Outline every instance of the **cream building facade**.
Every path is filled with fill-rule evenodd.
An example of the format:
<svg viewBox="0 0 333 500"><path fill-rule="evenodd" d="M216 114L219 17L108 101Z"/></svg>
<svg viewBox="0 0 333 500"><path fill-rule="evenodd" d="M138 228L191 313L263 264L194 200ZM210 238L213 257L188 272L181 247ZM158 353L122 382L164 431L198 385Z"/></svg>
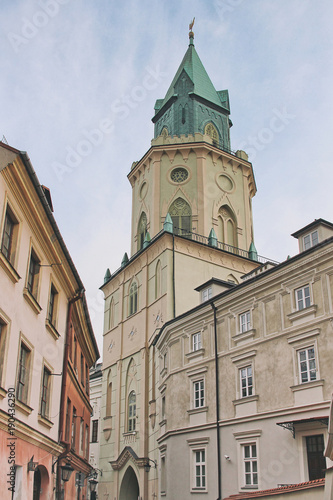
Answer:
<svg viewBox="0 0 333 500"><path fill-rule="evenodd" d="M323 455L328 442L328 420L333 383L332 379L333 291L333 224L319 219L294 234L299 238L301 253L276 266L263 266L244 276L242 283L214 296L208 301L167 323L161 330L155 343L160 361L158 382L162 415L158 440L161 468L160 495L164 498L190 498L192 493L197 498L263 498L324 498L324 470L332 466L331 460Z"/></svg>
<svg viewBox="0 0 333 500"><path fill-rule="evenodd" d="M82 283L54 219L50 191L40 184L27 154L0 142L0 381L0 474L1 498L16 500L49 500L63 495L64 485L60 476L61 466L65 464L70 448L64 445L65 437L59 424L65 413L61 397L68 382L64 374L64 358L67 333L73 322L76 330L82 330L85 336L81 343L84 349L90 353L86 355L90 366L96 359L98 352L90 321ZM80 434L80 442L88 456L89 436L89 420L86 438ZM71 481L75 492L75 473ZM89 396L85 396L89 406Z"/></svg>

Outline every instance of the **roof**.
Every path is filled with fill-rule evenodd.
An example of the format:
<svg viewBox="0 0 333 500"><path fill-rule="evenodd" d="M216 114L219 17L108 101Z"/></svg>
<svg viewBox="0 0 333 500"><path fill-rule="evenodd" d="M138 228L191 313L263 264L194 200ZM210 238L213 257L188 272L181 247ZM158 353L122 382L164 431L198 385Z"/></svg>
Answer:
<svg viewBox="0 0 333 500"><path fill-rule="evenodd" d="M221 107L222 103L220 96L214 87L197 53L191 38L190 40L190 44L171 84L159 109L161 109L169 100L174 94L174 88L183 70L184 70L194 85L193 93Z"/></svg>
<svg viewBox="0 0 333 500"><path fill-rule="evenodd" d="M315 480L296 484L289 485L277 488L262 490L254 491L246 493L241 493L228 496L230 497L226 497L222 500L243 500L266 497L273 497L277 495L281 495L296 492L303 490L319 487L325 487L325 478Z"/></svg>
<svg viewBox="0 0 333 500"><path fill-rule="evenodd" d="M312 222L295 232L290 235L296 238L297 238L304 233L315 227L319 225L323 225L332 229L333 229L333 225L331 222L324 220L326 219L318 218L320 219L316 219Z"/></svg>

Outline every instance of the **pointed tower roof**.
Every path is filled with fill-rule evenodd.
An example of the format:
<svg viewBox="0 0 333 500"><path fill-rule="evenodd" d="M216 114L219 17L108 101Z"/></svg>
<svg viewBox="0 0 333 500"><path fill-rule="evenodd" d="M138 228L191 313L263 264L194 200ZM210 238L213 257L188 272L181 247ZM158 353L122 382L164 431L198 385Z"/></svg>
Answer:
<svg viewBox="0 0 333 500"><path fill-rule="evenodd" d="M193 41L194 36L192 32L190 32L190 43L188 48L181 63L160 107L161 109L174 94L174 88L183 70L184 70L194 85L194 89L193 93L221 107L222 102L209 77L195 49Z"/></svg>

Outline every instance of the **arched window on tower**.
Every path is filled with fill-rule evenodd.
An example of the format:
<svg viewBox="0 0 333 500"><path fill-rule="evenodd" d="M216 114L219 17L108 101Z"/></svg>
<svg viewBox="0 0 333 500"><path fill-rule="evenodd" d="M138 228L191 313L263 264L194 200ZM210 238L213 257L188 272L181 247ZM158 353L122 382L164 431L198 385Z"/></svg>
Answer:
<svg viewBox="0 0 333 500"><path fill-rule="evenodd" d="M138 294L137 283L134 281L131 285L129 293L129 315L131 315L137 312L138 300Z"/></svg>
<svg viewBox="0 0 333 500"><path fill-rule="evenodd" d="M111 371L109 371L107 379L107 383L106 402L106 412L105 416L107 417L111 416L111 412L112 394L112 388L111 375Z"/></svg>
<svg viewBox="0 0 333 500"><path fill-rule="evenodd" d="M159 259L156 266L155 275L155 299L157 299L161 294L161 263Z"/></svg>
<svg viewBox="0 0 333 500"><path fill-rule="evenodd" d="M135 391L131 391L128 397L128 420L127 431L130 432L134 432L136 429L136 395Z"/></svg>
<svg viewBox="0 0 333 500"><path fill-rule="evenodd" d="M226 204L219 209L218 216L218 233L219 231L218 240L225 244L224 249L231 252L235 253L237 246L238 248L237 235L237 221L235 216L232 210Z"/></svg>
<svg viewBox="0 0 333 500"><path fill-rule="evenodd" d="M147 231L147 217L145 213L146 212L142 212L138 225L138 233L137 235L138 247L137 249L138 251L143 248L143 245Z"/></svg>
<svg viewBox="0 0 333 500"><path fill-rule="evenodd" d="M113 328L114 326L114 320L115 308L113 296L110 303L109 312L109 329Z"/></svg>
<svg viewBox="0 0 333 500"><path fill-rule="evenodd" d="M212 123L208 123L205 127L204 132L204 134L209 136L212 140L214 145L218 146L219 142L219 137L218 132L216 128Z"/></svg>
<svg viewBox="0 0 333 500"><path fill-rule="evenodd" d="M177 198L170 207L169 212L173 222L174 233L177 234L191 238L191 209L189 205L186 201L181 198Z"/></svg>

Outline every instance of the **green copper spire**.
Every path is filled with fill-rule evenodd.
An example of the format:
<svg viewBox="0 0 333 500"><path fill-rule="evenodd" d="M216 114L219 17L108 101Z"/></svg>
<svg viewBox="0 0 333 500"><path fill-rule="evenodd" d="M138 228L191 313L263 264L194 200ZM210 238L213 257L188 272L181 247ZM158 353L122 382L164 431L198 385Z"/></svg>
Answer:
<svg viewBox="0 0 333 500"><path fill-rule="evenodd" d="M228 91L216 91L196 51L194 44L194 33L190 31L189 36L190 41L188 48L164 98L156 100L155 109L155 115L152 120L155 125L155 138L161 135L163 129L167 129L168 135L193 135L197 132L210 135L214 139L214 144L220 146L224 149L230 149L229 129L232 124L228 117L230 113ZM194 24L190 23L190 30Z"/></svg>

